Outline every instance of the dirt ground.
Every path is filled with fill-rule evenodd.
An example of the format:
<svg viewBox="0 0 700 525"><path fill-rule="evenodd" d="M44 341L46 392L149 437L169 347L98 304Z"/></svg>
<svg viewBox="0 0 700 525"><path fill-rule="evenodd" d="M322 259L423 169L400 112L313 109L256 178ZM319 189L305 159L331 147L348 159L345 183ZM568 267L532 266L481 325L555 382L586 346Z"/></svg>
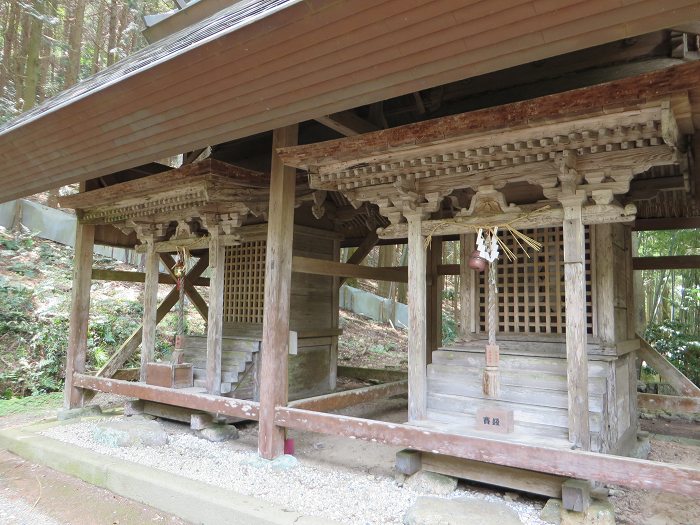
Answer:
<svg viewBox="0 0 700 525"><path fill-rule="evenodd" d="M388 325L380 324L362 316L341 310L340 315L340 327L344 333L339 337L338 366L388 369L405 371L408 365L407 350L407 331L400 329L395 329Z"/></svg>

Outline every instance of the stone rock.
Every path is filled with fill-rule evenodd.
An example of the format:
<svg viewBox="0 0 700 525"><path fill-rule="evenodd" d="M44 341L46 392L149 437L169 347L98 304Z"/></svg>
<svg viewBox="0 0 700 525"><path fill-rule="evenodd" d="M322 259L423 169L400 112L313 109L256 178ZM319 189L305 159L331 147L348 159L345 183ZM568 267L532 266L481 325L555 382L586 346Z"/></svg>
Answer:
<svg viewBox="0 0 700 525"><path fill-rule="evenodd" d="M432 472L421 470L408 478L404 484L404 486L418 492L426 493L436 495L447 495L455 491L457 487L458 480L455 478Z"/></svg>
<svg viewBox="0 0 700 525"><path fill-rule="evenodd" d="M560 525L615 525L615 517L614 508L611 502L594 501L588 508L586 512L574 512L563 509L561 513L561 520Z"/></svg>
<svg viewBox="0 0 700 525"><path fill-rule="evenodd" d="M516 493L512 492L505 492L504 495L504 500L513 502L518 501L519 497L520 496Z"/></svg>
<svg viewBox="0 0 700 525"><path fill-rule="evenodd" d="M473 498L447 499L432 497L419 497L414 504L409 508L404 517L404 525L523 525L516 512L503 503L490 502Z"/></svg>
<svg viewBox="0 0 700 525"><path fill-rule="evenodd" d="M112 421L101 422L97 424L93 433L93 438L99 443L113 447L128 447L137 445L150 446L162 446L168 443L168 437L159 423L145 419L137 418L133 416L126 420Z"/></svg>
<svg viewBox="0 0 700 525"><path fill-rule="evenodd" d="M666 421L676 421L680 419L680 417L676 414L671 414L664 412L658 416L662 419Z"/></svg>
<svg viewBox="0 0 700 525"><path fill-rule="evenodd" d="M86 407L70 409L62 409L57 412L57 417L58 421L62 421L84 417L93 417L102 415L101 407L98 405L91 405Z"/></svg>
<svg viewBox="0 0 700 525"><path fill-rule="evenodd" d="M553 499L549 499L543 508L540 513L540 519L545 522L551 524L555 525L559 525L561 521L562 503L560 499Z"/></svg>
<svg viewBox="0 0 700 525"><path fill-rule="evenodd" d="M637 380L637 391L643 393L647 392L647 384L643 381Z"/></svg>
<svg viewBox="0 0 700 525"><path fill-rule="evenodd" d="M239 435L238 431L235 426L231 425L217 423L210 426L199 431L199 436L209 441L216 442L220 442L238 439Z"/></svg>

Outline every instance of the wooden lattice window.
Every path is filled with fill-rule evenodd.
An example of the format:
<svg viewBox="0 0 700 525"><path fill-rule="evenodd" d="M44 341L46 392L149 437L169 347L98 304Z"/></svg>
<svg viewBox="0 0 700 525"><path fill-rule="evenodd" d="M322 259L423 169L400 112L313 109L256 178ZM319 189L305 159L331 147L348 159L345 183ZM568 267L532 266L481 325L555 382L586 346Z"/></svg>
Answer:
<svg viewBox="0 0 700 525"><path fill-rule="evenodd" d="M505 233L501 238L516 255L516 261L509 261L503 254L499 259L497 270L499 322L498 332L505 333L564 334L566 325L562 227L551 227L525 231L528 235L543 244L542 251L534 253L528 249L529 257L520 249L512 235ZM588 226L585 231L586 263L586 320L588 333L593 333L593 318L590 258L590 238ZM485 272L479 275L479 292L478 296L480 317L479 321L480 331L486 332L486 300Z"/></svg>
<svg viewBox="0 0 700 525"><path fill-rule="evenodd" d="M266 242L262 240L243 243L239 246L226 247L226 262L223 318L226 323L245 323L258 324L262 323L263 317L264 282L265 272Z"/></svg>

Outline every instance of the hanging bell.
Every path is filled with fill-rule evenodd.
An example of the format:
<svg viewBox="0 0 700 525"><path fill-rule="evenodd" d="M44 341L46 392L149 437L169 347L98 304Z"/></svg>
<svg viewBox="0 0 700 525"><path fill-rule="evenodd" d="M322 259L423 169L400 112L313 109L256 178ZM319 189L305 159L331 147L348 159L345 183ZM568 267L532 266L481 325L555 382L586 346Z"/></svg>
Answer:
<svg viewBox="0 0 700 525"><path fill-rule="evenodd" d="M483 257L481 255L479 250L475 249L472 253L469 258L468 263L469 268L482 272L486 269L488 265L488 261Z"/></svg>

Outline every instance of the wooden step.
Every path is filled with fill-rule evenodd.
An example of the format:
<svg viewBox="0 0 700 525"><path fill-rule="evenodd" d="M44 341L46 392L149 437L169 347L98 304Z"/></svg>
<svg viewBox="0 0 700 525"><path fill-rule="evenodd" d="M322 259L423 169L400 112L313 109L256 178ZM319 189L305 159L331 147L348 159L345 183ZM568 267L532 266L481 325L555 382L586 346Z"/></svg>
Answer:
<svg viewBox="0 0 700 525"><path fill-rule="evenodd" d="M222 337L222 353L227 353L233 351L256 353L260 348L260 342L258 339L235 337ZM202 350L206 353L207 343L207 336L183 336L183 347L186 353L191 350L192 351Z"/></svg>
<svg viewBox="0 0 700 525"><path fill-rule="evenodd" d="M500 369L500 385L509 385L526 389L531 388L568 392L567 375L524 370ZM483 368L436 364L428 365L427 374L429 378L448 380L459 382L471 382L480 385L483 377ZM606 377L589 376L589 393L596 394L604 394L606 387Z"/></svg>
<svg viewBox="0 0 700 525"><path fill-rule="evenodd" d="M516 340L506 340L498 339L497 343L501 354L518 355L537 356L557 358L566 358L566 347L565 342L555 341L556 342L538 341ZM441 347L440 350L460 352L479 352L483 353L487 342L486 340L474 340L472 341L455 343L447 347ZM587 346L587 352L590 358L597 359L604 359L608 357L600 344L590 342Z"/></svg>

